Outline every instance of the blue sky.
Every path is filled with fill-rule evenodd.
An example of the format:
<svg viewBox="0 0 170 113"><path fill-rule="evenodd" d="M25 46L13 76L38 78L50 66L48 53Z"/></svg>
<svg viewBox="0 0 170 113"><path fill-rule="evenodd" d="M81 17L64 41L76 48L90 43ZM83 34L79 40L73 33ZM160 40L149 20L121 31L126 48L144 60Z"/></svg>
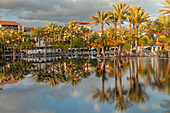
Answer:
<svg viewBox="0 0 170 113"><path fill-rule="evenodd" d="M125 3L132 6L136 5L140 6L148 12L149 12L151 17L156 18L161 13L157 10L161 9L162 5L160 3L164 0L0 0L0 16L2 16L4 20L14 20L21 23L25 24L25 26L38 27L38 26L42 27L46 25L49 21L58 22L56 23L62 24L66 23L71 20L88 21L90 21L90 16L96 15L95 14L97 9L98 11L102 10L104 11L109 10L113 10L112 5L121 2Z"/></svg>

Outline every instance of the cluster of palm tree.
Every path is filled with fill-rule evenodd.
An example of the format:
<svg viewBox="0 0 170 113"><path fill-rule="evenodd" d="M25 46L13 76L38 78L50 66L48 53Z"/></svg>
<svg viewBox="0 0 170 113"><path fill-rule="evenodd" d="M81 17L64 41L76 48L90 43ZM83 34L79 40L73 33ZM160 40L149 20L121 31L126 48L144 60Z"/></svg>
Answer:
<svg viewBox="0 0 170 113"><path fill-rule="evenodd" d="M97 42L98 45L102 46L103 50L104 49L106 45L114 46L116 49L116 46L119 47L118 51L118 55L119 57L121 53L121 50L128 51L131 56L132 52L132 47L136 47L136 54L137 56L139 52L138 50L138 46L141 45L141 56L143 53L142 54L143 46L147 46L147 45L151 46L156 45L158 51L158 45L162 46L164 47L164 51L168 52L168 45L170 44L170 40L169 31L170 25L169 4L169 0L167 0L161 4L163 4L167 5L162 8L168 8L159 11L165 11L165 13L161 14L157 19L153 20L150 19L149 13L146 13L145 10L138 6L131 7L130 5L126 5L125 3L121 3L114 5L112 5L114 9L114 11L108 11L104 12L102 11L98 11L96 12L96 16L91 16L93 27L99 24L100 24L102 32L101 39L97 39L99 40L103 42L103 43ZM105 33L104 32L104 25L106 24L110 25L113 24L114 27L109 27ZM124 27L120 26L125 23L129 23L129 28ZM119 28L117 28L117 25L119 25ZM105 41L107 42L105 44L104 41Z"/></svg>
<svg viewBox="0 0 170 113"><path fill-rule="evenodd" d="M158 45L164 47L163 53L168 54L168 47L170 43L170 39L169 32L170 25L169 4L169 0L167 0L161 3L165 5L163 10L159 10L165 12L155 20L151 20L149 14L145 12L145 10L138 6L131 7L131 6L124 3L120 3L113 6L114 11L109 11L109 10L105 12L101 11L97 11L95 16L91 16L92 21L90 23L93 27L99 24L101 25L102 35L100 36L91 30L86 27L80 25L74 21L71 21L64 25L60 25L56 23L51 22L43 28L38 27L31 31L31 33L25 33L21 31L16 31L12 29L0 28L0 44L1 48L0 51L5 55L6 51L4 50L9 49L13 57L17 52L21 58L21 54L22 50L26 50L28 54L27 50L36 49L41 49L42 40L45 45L46 50L44 54L45 58L47 55L47 48L50 46L53 52L52 56L54 56L55 49L60 48L62 51L62 55L66 50L67 48L71 48L71 54L72 52L72 48L83 48L83 53L85 47L87 48L96 47L98 51L98 55L99 57L101 47L102 49L102 54L105 58L105 47L114 47L114 56L121 56L121 51L127 55L132 55L132 48L135 47L136 55L137 57L139 53L143 56L143 50L144 46L150 46L152 51L152 46L157 46L156 52L158 49ZM104 32L104 25L106 24L111 25L112 23L114 27L111 26L107 28L107 32ZM121 26L125 23L129 23L129 28L123 27ZM139 45L141 46L141 51L137 50ZM118 52L116 55L116 48L118 48ZM39 50L38 55L40 56L41 52ZM117 29L117 24L119 26Z"/></svg>
<svg viewBox="0 0 170 113"><path fill-rule="evenodd" d="M38 27L33 29L30 33L26 33L21 31L17 31L12 29L8 29L1 27L0 30L0 45L2 46L3 50L1 50L1 51L4 56L7 52L7 48L9 51L8 53L11 53L13 57L16 54L21 56L22 50L25 50L27 55L28 51L28 50L32 50L32 56L33 54L33 49L40 50L43 43L44 44L46 49L46 50L44 54L46 58L47 54L47 47L49 47L50 45L52 52L52 56L54 56L54 50L58 48L59 48L63 51L62 52L66 51L66 48L71 48L71 51L73 47L79 48L83 48L83 53L84 51L84 47L88 47L89 46L88 41L89 37L89 33L92 31L88 28L83 26L79 26L79 24L73 21L71 21L64 25L58 25L60 24L50 22L49 24L48 24L43 28ZM38 56L40 56L40 51L38 51Z"/></svg>

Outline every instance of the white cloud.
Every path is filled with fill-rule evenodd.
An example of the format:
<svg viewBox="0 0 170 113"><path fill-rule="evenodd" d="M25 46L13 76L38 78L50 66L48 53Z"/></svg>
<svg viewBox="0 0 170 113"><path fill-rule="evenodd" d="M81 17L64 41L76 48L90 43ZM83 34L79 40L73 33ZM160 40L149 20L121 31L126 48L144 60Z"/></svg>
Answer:
<svg viewBox="0 0 170 113"><path fill-rule="evenodd" d="M64 0L56 0L58 1L50 0L23 0L1 0L0 3L0 11L7 15L16 16L20 19L36 20L40 20L43 22L42 20L51 21L66 22L70 20L76 19L77 20L85 20L90 21L90 17L91 15L95 15L97 9L98 10L113 10L112 5L118 2L123 2L132 5L137 5L142 7L143 8L153 16L158 16L159 12L158 11L161 7L160 1L158 0L118 0L114 1L110 0Z"/></svg>
<svg viewBox="0 0 170 113"><path fill-rule="evenodd" d="M155 110L160 108L161 107L160 104L153 104L151 105L154 110L155 108Z"/></svg>
<svg viewBox="0 0 170 113"><path fill-rule="evenodd" d="M94 107L94 111L96 112L100 112L100 107L98 102L95 102Z"/></svg>
<svg viewBox="0 0 170 113"><path fill-rule="evenodd" d="M145 111L147 111L149 109L149 105L147 104L141 104L140 106L139 104L139 109Z"/></svg>

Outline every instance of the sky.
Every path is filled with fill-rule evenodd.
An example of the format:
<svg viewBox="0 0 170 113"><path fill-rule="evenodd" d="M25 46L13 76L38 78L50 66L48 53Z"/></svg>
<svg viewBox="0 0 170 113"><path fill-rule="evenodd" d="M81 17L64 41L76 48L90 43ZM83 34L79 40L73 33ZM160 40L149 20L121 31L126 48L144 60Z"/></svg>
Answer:
<svg viewBox="0 0 170 113"><path fill-rule="evenodd" d="M44 27L47 23L51 22L55 22L62 25L66 23L71 20L87 21L91 21L90 16L95 16L96 14L96 10L100 11L101 10L105 11L108 10L113 10L112 4L115 4L120 2L125 3L129 5L135 6L136 5L140 6L148 12L149 12L151 17L154 18L158 17L160 13L158 10L162 8L162 4L159 4L164 0L0 0L0 16L2 16L4 21L5 20L16 21L22 23L27 27Z"/></svg>

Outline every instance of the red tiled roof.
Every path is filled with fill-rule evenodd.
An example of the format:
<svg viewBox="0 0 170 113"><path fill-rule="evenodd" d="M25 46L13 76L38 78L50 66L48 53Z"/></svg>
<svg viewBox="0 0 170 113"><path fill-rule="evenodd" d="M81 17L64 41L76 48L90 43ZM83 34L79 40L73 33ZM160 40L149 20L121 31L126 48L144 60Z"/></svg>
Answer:
<svg viewBox="0 0 170 113"><path fill-rule="evenodd" d="M24 30L34 30L34 28L32 27L24 27Z"/></svg>
<svg viewBox="0 0 170 113"><path fill-rule="evenodd" d="M23 25L25 24L18 23L14 21L6 21L0 20L0 24L3 25Z"/></svg>
<svg viewBox="0 0 170 113"><path fill-rule="evenodd" d="M74 20L74 22L82 24L90 24L90 22L84 21L81 22L81 21Z"/></svg>
<svg viewBox="0 0 170 113"><path fill-rule="evenodd" d="M25 80L23 79L19 80L13 81L8 81L4 83L0 84L0 85L4 85L16 83L20 81Z"/></svg>
<svg viewBox="0 0 170 113"><path fill-rule="evenodd" d="M100 31L94 31L97 33L102 33L102 30L98 30ZM108 30L104 30L104 32L108 32Z"/></svg>

